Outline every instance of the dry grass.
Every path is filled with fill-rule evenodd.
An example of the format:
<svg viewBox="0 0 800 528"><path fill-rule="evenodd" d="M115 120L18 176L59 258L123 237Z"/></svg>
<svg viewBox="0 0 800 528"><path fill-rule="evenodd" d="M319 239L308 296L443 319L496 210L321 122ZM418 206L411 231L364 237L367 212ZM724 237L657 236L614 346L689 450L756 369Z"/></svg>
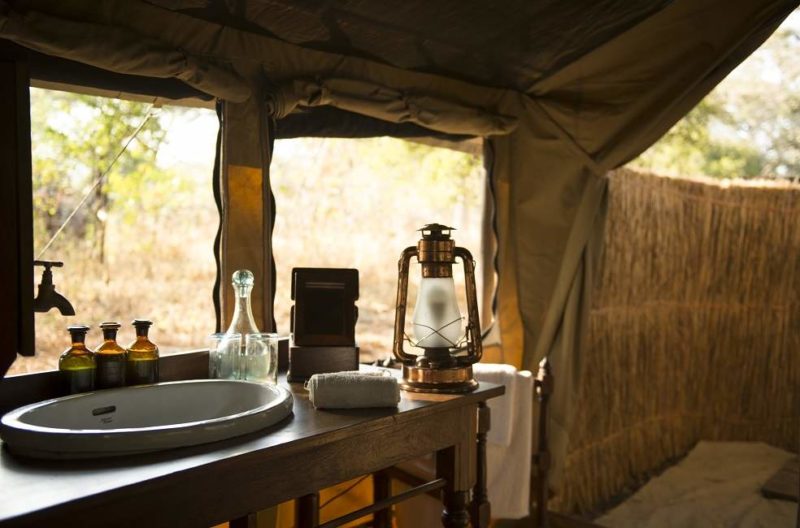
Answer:
<svg viewBox="0 0 800 528"><path fill-rule="evenodd" d="M104 265L91 258L88 250L69 246L77 241L65 239L54 248L52 257L65 260L65 267L54 271L56 288L70 300L76 311L76 317L63 317L56 310L36 315L36 333L37 355L31 358L18 358L11 367L10 375L56 368L58 356L70 343L66 325L81 323L93 326L86 341L91 348L101 343L101 334L97 326L104 320L116 320L124 324L118 339L123 346L134 340L135 333L129 323L134 317L146 317L155 321L150 335L164 353L204 347L215 323L211 294L216 272L212 249L217 223L217 216L212 198L209 204L173 213L165 223L155 223L142 219L135 225L127 225L112 217L108 227L108 262Z"/></svg>
<svg viewBox="0 0 800 528"><path fill-rule="evenodd" d="M683 456L699 439L763 441L796 452L800 427L800 220L800 188L789 185L687 180L659 177L621 170L611 175L609 214L598 286L591 313L589 342L562 495L558 505L561 510L589 512L632 489L671 460Z"/></svg>
<svg viewBox="0 0 800 528"><path fill-rule="evenodd" d="M482 173L479 157L387 138L359 140L309 139L277 141L271 172L278 210L273 242L277 273L275 313L279 333L289 333L291 267L356 267L361 274L357 336L364 360L391 355L398 258L403 248L416 243L421 225L435 221L457 225L456 240L479 257ZM91 244L67 230L45 257L64 260L66 267L55 271L56 287L73 302L78 317L66 318L54 311L36 316L38 354L32 358L19 358L10 369L10 375L56 368L58 356L69 345L66 325L81 322L95 327L88 337L89 346L99 345L101 336L96 327L101 321L114 319L124 323L119 340L124 346L135 336L128 323L135 317L147 317L156 322L150 334L163 353L205 347L215 324L211 294L216 272L212 249L218 221L210 184L211 159L205 167L193 166L194 175L175 199L191 206L171 212L162 219L140 213L134 224L125 223L121 215L109 212L107 243L108 263L100 264L90 250ZM230 287L230 278L223 278L223 287ZM427 182L431 192L423 192L422 185ZM460 269L456 271L457 282L462 282Z"/></svg>

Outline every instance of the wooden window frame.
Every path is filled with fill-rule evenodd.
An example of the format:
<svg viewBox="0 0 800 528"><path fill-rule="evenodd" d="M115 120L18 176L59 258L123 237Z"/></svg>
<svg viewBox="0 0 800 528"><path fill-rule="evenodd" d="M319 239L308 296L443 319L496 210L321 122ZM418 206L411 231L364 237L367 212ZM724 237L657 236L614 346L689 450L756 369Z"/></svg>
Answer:
<svg viewBox="0 0 800 528"><path fill-rule="evenodd" d="M4 203L0 210L0 229L5 256L0 261L0 280L4 291L0 298L0 333L4 340L4 346L0 348L0 377L4 376L18 354L30 356L34 351L33 274L32 170L31 161L29 73L28 65L21 50L17 47L0 41L0 138L0 194Z"/></svg>

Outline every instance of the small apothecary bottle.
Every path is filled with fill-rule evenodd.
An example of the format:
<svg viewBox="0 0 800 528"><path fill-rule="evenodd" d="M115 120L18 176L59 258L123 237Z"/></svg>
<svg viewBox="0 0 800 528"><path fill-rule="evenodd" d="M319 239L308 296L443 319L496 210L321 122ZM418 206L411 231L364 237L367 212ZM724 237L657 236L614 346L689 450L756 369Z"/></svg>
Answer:
<svg viewBox="0 0 800 528"><path fill-rule="evenodd" d="M152 322L148 320L135 319L132 323L135 328L136 334L136 339L127 347L127 354L126 385L136 385L157 383L159 379L159 351L157 346L148 339L148 332Z"/></svg>
<svg viewBox="0 0 800 528"><path fill-rule="evenodd" d="M122 326L116 322L104 322L99 326L102 329L104 341L95 351L95 359L97 367L96 378L96 388L101 389L121 387L125 386L125 382L127 351L116 342L118 329Z"/></svg>
<svg viewBox="0 0 800 528"><path fill-rule="evenodd" d="M84 325L71 325L66 328L70 334L72 343L71 347L64 351L59 359L59 370L61 371L65 386L70 394L91 391L95 389L95 381L96 369L95 354L85 345L85 340L89 327Z"/></svg>

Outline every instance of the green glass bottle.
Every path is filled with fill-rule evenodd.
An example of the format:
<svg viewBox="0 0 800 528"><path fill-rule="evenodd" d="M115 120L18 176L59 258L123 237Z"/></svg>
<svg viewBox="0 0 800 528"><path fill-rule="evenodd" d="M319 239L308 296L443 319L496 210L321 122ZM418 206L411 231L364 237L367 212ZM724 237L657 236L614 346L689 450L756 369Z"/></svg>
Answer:
<svg viewBox="0 0 800 528"><path fill-rule="evenodd" d="M71 347L64 351L59 359L59 366L65 386L70 394L91 391L95 389L95 381L96 369L95 354L85 344L85 340L89 327L84 325L71 325L66 328L70 334L72 343Z"/></svg>
<svg viewBox="0 0 800 528"><path fill-rule="evenodd" d="M123 387L125 383L127 351L117 343L116 339L118 330L122 326L116 322L104 322L99 326L102 329L104 341L95 351L95 359L97 367L96 376L96 388L101 389Z"/></svg>
<svg viewBox="0 0 800 528"><path fill-rule="evenodd" d="M159 379L159 351L157 346L148 339L148 332L153 323L148 320L135 319L132 323L136 331L136 339L127 347L127 358L126 381L127 385L136 385L157 383Z"/></svg>

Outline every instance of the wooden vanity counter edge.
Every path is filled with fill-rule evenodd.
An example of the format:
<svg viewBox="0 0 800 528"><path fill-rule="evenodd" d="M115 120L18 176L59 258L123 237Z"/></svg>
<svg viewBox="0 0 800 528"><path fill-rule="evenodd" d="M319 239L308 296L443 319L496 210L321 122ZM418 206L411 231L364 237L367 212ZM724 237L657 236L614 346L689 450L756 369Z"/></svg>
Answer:
<svg viewBox="0 0 800 528"><path fill-rule="evenodd" d="M165 526L211 526L422 455L472 441L478 402L504 394L504 386L483 383L474 393L459 395L412 394L405 392L397 409L315 411L300 384L288 384L282 379L281 384L290 388L294 398L294 414L276 426L252 434L215 443L142 455L81 461L37 461L12 456L4 446L0 454L0 487L4 494L0 506L0 527L35 526L79 526L87 528L106 526ZM473 477L474 468L462 468L467 480Z"/></svg>

